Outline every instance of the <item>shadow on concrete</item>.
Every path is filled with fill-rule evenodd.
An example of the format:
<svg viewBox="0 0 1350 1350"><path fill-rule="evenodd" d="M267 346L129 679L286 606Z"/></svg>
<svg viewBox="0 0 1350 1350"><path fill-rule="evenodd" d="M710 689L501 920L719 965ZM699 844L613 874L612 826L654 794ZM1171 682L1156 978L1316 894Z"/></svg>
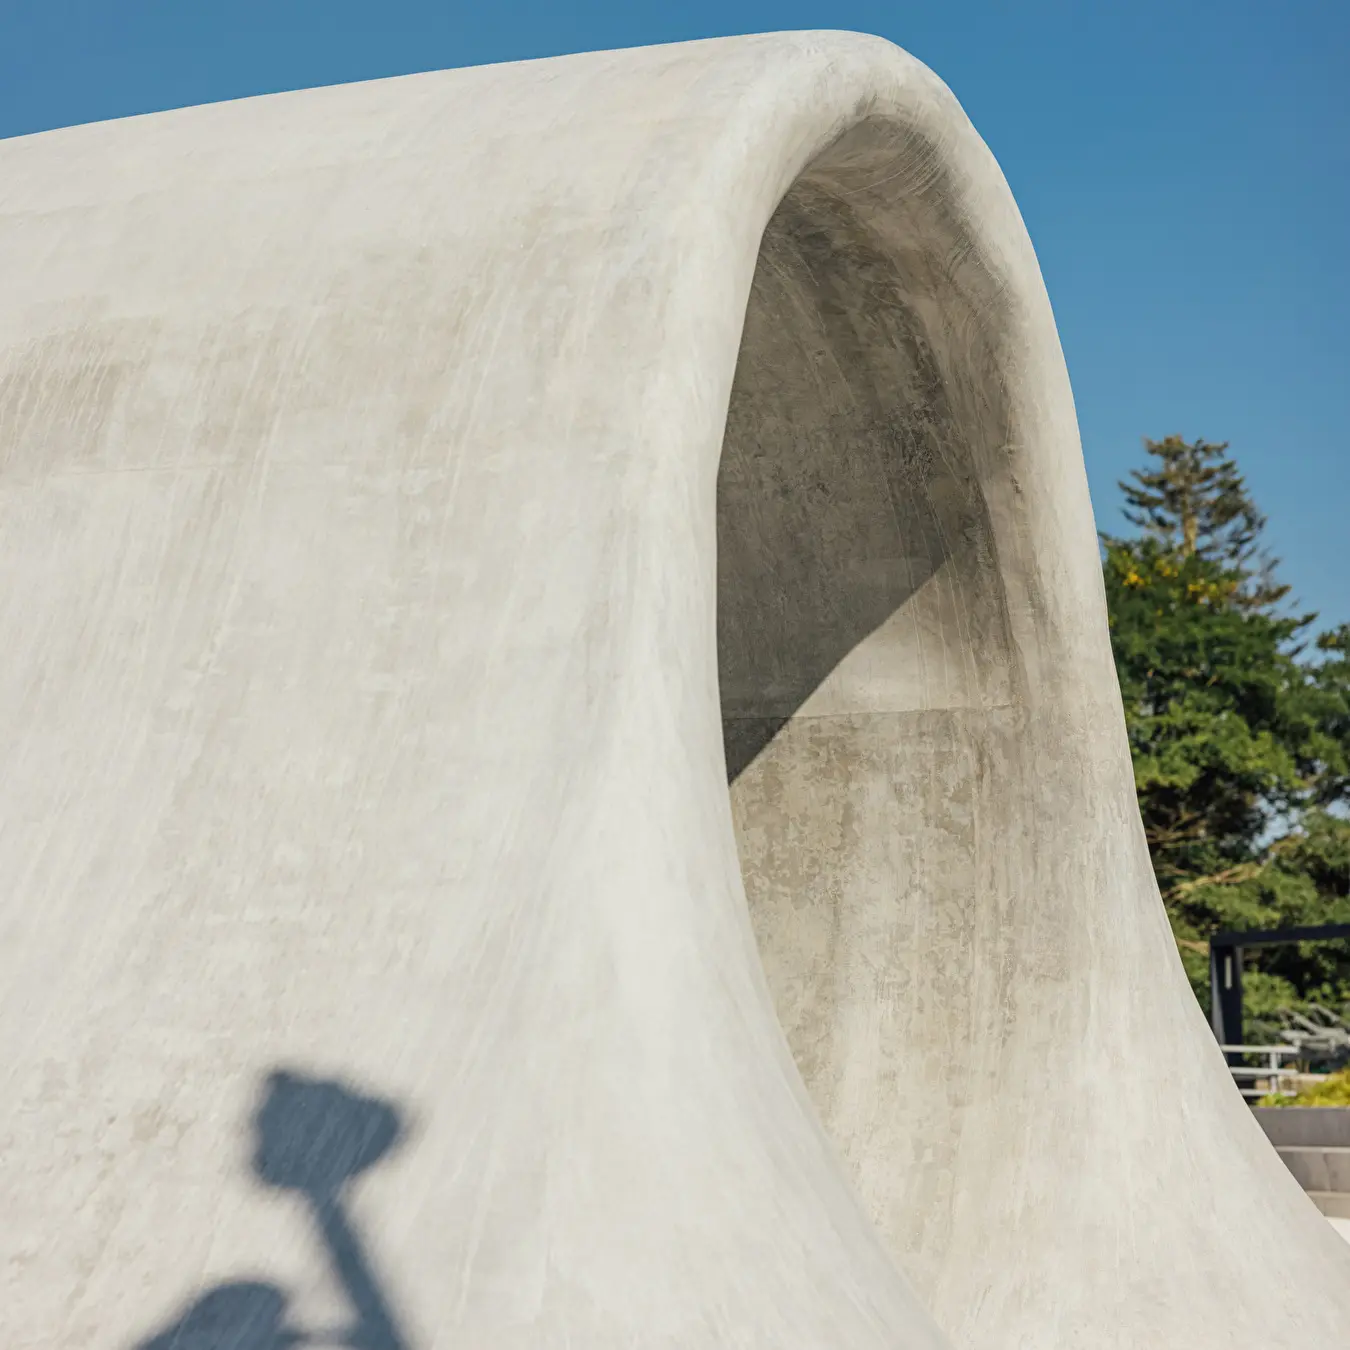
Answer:
<svg viewBox="0 0 1350 1350"><path fill-rule="evenodd" d="M401 1141L406 1131L398 1108L382 1099L361 1094L342 1083L278 1069L267 1077L254 1118L253 1174L268 1187L294 1193L308 1209L336 1277L354 1314L348 1326L307 1332L290 1321L290 1298L278 1285L256 1281L224 1281L203 1293L165 1329L138 1343L135 1350L280 1350L305 1344L352 1350L411 1350L344 1205L344 1191L351 1181L386 1157Z"/></svg>
<svg viewBox="0 0 1350 1350"><path fill-rule="evenodd" d="M839 200L801 184L785 199L766 230L752 287L730 402L717 483L718 659L728 783L733 783L841 661L910 600L983 525L983 503L971 476L955 467L969 460L969 430L950 401L940 362L893 257Z"/></svg>
<svg viewBox="0 0 1350 1350"><path fill-rule="evenodd" d="M914 457L908 427L868 427L868 449L875 455L876 497L865 512L848 499L860 489L855 481L828 482L828 467L848 435L860 441L864 434L855 424L779 442L772 455L748 455L738 445L725 448L718 497L719 566L718 643L723 739L729 785L734 782L845 657L903 608L945 562L943 539L930 522L927 504L904 476ZM813 491L799 491L781 480L794 472L807 478L817 466L821 481ZM862 517L862 529L847 528Z"/></svg>

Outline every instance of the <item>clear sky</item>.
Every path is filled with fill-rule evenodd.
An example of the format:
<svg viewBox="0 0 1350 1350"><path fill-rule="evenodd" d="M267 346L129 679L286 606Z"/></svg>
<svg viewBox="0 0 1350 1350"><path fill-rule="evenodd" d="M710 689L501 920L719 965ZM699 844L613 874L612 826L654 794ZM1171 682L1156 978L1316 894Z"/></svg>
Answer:
<svg viewBox="0 0 1350 1350"><path fill-rule="evenodd" d="M212 100L438 68L755 31L840 27L881 34L923 59L949 84L1000 161L1025 217L1045 275L1072 375L1099 526L1119 529L1117 479L1141 460L1142 437L1229 440L1270 523L1269 537L1299 598L1329 621L1350 621L1350 169L1350 0L924 0L885 4L867 0L684 0L680 4L568 0L0 0L0 137Z"/></svg>

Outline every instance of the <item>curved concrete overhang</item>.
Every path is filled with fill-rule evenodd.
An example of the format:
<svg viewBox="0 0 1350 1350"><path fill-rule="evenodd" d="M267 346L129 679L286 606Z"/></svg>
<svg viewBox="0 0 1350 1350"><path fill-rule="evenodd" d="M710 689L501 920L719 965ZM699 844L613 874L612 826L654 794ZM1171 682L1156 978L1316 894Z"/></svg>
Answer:
<svg viewBox="0 0 1350 1350"><path fill-rule="evenodd" d="M0 635L0 1052L10 1071L0 1156L7 1343L58 1348L277 1345L297 1326L379 1350L461 1346L1114 1347L1339 1347L1350 1312L1350 1258L1248 1119L1181 974L1143 841L1107 633L1096 540L1067 375L1037 263L1005 181L948 90L918 62L876 38L794 33L582 56L314 90L60 131L0 144Z"/></svg>

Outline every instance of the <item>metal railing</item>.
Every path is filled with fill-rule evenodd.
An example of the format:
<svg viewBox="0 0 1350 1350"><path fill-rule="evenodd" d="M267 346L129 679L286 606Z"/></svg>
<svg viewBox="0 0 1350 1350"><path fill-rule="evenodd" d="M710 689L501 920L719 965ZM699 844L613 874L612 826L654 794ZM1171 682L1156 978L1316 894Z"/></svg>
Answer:
<svg viewBox="0 0 1350 1350"><path fill-rule="evenodd" d="M1291 1085L1298 1074L1296 1066L1283 1066L1280 1060L1300 1055L1298 1048L1290 1045L1266 1045L1222 1044L1221 1049L1229 1059L1229 1069L1244 1097L1252 1099L1269 1095L1294 1096L1297 1092ZM1262 1066L1234 1064L1231 1057L1237 1055L1247 1056L1260 1055L1266 1057L1266 1064ZM1247 1086L1243 1086L1243 1079L1251 1080Z"/></svg>
<svg viewBox="0 0 1350 1350"><path fill-rule="evenodd" d="M1217 1041L1237 1043L1243 1041L1243 953L1248 948L1317 941L1350 940L1350 924L1311 925L1275 930L1245 931L1223 931L1214 933L1209 939L1211 996L1211 1021Z"/></svg>

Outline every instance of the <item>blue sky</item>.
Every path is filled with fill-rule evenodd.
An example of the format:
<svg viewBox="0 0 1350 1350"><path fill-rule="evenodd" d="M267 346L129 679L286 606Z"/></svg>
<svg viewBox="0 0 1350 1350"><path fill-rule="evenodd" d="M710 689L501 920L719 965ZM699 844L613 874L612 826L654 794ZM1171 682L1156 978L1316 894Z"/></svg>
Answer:
<svg viewBox="0 0 1350 1350"><path fill-rule="evenodd" d="M1119 527L1117 479L1140 461L1142 436L1229 440L1270 523L1269 539L1301 601L1331 621L1350 621L1350 342L1350 0L929 0L884 4L861 0L686 0L680 5L564 0L229 0L0 0L0 137L212 100L438 68L745 32L824 27L878 32L923 59L951 86L998 158L1016 194L1042 264L1073 380L1099 526Z"/></svg>

